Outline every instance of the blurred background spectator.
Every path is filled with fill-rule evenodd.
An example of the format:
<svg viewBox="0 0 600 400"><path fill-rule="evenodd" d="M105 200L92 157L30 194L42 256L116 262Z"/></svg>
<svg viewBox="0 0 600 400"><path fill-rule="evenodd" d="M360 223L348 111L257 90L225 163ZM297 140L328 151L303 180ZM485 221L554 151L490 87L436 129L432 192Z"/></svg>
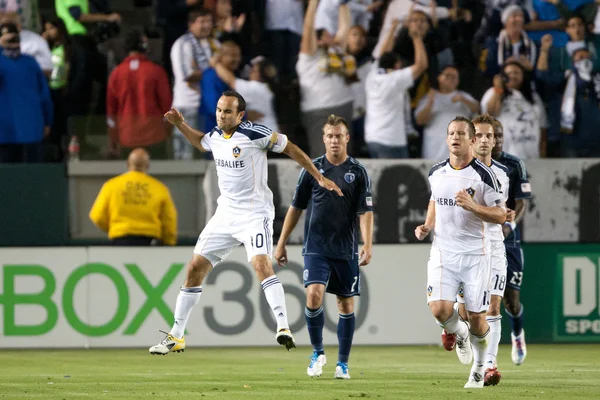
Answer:
<svg viewBox="0 0 600 400"><path fill-rule="evenodd" d="M140 30L134 30L129 33L125 41L125 47L128 53L127 58L113 70L109 78L107 98L107 122L109 130L109 151L112 156L119 158L127 156L131 149L138 147L145 148L153 159L169 159L171 144L169 140L171 130L168 123L163 118L164 110L168 110L172 102L171 91L165 69L149 60L145 55L149 49L148 39Z"/></svg>
<svg viewBox="0 0 600 400"><path fill-rule="evenodd" d="M53 117L53 106L47 80L35 59L30 56L21 53L18 27L11 22L0 24L0 105L0 163L38 163L43 161L43 149L42 142L43 138L49 135Z"/></svg>

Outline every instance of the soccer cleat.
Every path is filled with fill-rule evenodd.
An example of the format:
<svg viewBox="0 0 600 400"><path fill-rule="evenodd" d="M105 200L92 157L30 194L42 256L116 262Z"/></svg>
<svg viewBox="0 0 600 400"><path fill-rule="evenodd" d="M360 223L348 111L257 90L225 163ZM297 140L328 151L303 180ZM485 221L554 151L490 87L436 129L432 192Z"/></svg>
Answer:
<svg viewBox="0 0 600 400"><path fill-rule="evenodd" d="M454 348L456 344L457 339L456 338L457 334L451 334L443 330L441 336L442 342L444 349L448 351L452 351Z"/></svg>
<svg viewBox="0 0 600 400"><path fill-rule="evenodd" d="M515 365L521 365L524 361L526 357L527 353L524 330L521 330L521 334L519 336L515 336L511 332L512 346L512 350L511 354L512 360Z"/></svg>
<svg viewBox="0 0 600 400"><path fill-rule="evenodd" d="M310 359L310 362L307 371L308 376L313 377L320 377L322 374L323 368L326 364L326 358L325 354L320 354L320 355L316 352L314 352Z"/></svg>
<svg viewBox="0 0 600 400"><path fill-rule="evenodd" d="M484 379L484 386L494 386L496 385L500 382L501 378L501 374L495 367L493 368L489 368L485 370Z"/></svg>
<svg viewBox="0 0 600 400"><path fill-rule="evenodd" d="M334 374L334 378L337 379L350 379L348 363L339 362L338 360L336 367L335 373Z"/></svg>
<svg viewBox="0 0 600 400"><path fill-rule="evenodd" d="M281 329L277 332L276 337L276 339L279 344L285 346L285 347L288 351L291 349L296 347L295 341L291 332L289 329Z"/></svg>
<svg viewBox="0 0 600 400"><path fill-rule="evenodd" d="M468 382L464 385L464 388L468 389L469 388L483 388L484 384L483 378L482 377L480 373L476 372L471 372L469 378Z"/></svg>
<svg viewBox="0 0 600 400"><path fill-rule="evenodd" d="M464 340L457 336L456 347L456 351L459 361L464 365L470 365L473 361L473 354L472 350L469 335Z"/></svg>
<svg viewBox="0 0 600 400"><path fill-rule="evenodd" d="M184 352L185 348L185 342L184 338L178 339L173 336L169 333L163 331L159 331L166 334L166 337L158 344L149 348L150 354L155 355L165 355L171 352Z"/></svg>

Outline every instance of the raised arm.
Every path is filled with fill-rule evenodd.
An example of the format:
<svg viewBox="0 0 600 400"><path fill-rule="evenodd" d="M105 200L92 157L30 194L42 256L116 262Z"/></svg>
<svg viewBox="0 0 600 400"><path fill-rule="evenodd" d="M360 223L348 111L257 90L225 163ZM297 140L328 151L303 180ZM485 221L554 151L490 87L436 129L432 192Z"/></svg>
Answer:
<svg viewBox="0 0 600 400"><path fill-rule="evenodd" d="M309 0L307 8L304 19L303 32L300 47L300 52L309 55L313 56L317 49L317 38L316 33L314 28L316 12L318 4L318 0Z"/></svg>
<svg viewBox="0 0 600 400"><path fill-rule="evenodd" d="M201 151L206 152L207 150L202 147L201 142L202 138L204 137L205 133L198 130L194 129L188 125L185 121L183 115L179 111L173 108L164 115L170 123L179 129L193 146L197 148Z"/></svg>
<svg viewBox="0 0 600 400"><path fill-rule="evenodd" d="M218 76L221 80L227 84L230 88L235 90L235 83L236 79L235 75L231 71L224 67L220 62L215 65L215 69Z"/></svg>
<svg viewBox="0 0 600 400"><path fill-rule="evenodd" d="M415 61L411 68L412 72L413 80L415 80L420 77L422 73L426 71L428 67L428 60L427 55L423 41L423 39L420 35L415 33L410 33L411 37L413 41L414 51L414 57Z"/></svg>
<svg viewBox="0 0 600 400"><path fill-rule="evenodd" d="M347 3L339 6L338 12L338 29L334 38L334 42L342 48L345 48L351 26L351 18L350 9Z"/></svg>
<svg viewBox="0 0 600 400"><path fill-rule="evenodd" d="M395 43L397 29L400 24L400 20L394 19L391 24L391 28L390 29L383 45L377 54L377 58L381 57L382 54L392 51Z"/></svg>
<svg viewBox="0 0 600 400"><path fill-rule="evenodd" d="M326 178L319 172L310 159L300 148L290 141L289 140L283 152L284 153L294 160L300 165L312 176L313 176L320 186L331 191L335 191L339 196L343 196L343 194L339 187L332 181Z"/></svg>

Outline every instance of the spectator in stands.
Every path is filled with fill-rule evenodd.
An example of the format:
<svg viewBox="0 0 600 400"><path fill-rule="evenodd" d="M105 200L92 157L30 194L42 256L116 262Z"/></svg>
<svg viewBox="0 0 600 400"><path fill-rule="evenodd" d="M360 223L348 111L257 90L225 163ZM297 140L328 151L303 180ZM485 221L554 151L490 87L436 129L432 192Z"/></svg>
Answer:
<svg viewBox="0 0 600 400"><path fill-rule="evenodd" d="M94 224L107 233L113 245L136 246L146 246L159 244L175 246L177 238L177 212L168 188L158 180L148 175L150 157L144 149L134 149L129 155L127 162L128 172L111 179L103 185L90 211L89 217Z"/></svg>
<svg viewBox="0 0 600 400"><path fill-rule="evenodd" d="M402 25L396 25L395 29L401 28L404 23L409 21L409 16L412 11L421 11L425 13L430 17L434 16L438 19L443 19L455 16L459 13L459 9L451 9L444 7L437 7L435 2L424 2L400 0L392 0L388 5L382 29L379 34L378 42L373 53L374 57L382 53L381 48L384 45L392 27L394 19L400 21Z"/></svg>
<svg viewBox="0 0 600 400"><path fill-rule="evenodd" d="M548 0L548 2L554 5L558 11L561 17L564 21L568 21L573 16L578 15L582 18L586 26L591 31L595 33L600 33L600 16L598 13L599 2L594 0Z"/></svg>
<svg viewBox="0 0 600 400"><path fill-rule="evenodd" d="M524 14L525 24L530 23L530 17L534 12L532 4L530 0L485 0L485 9L481 24L475 36L476 42L484 44L489 40L492 40L498 37L503 28L504 24L502 20L502 15L505 9L511 6L517 6L521 8L525 11Z"/></svg>
<svg viewBox="0 0 600 400"><path fill-rule="evenodd" d="M420 10L414 10L409 14L408 21L399 33L393 48L393 51L399 54L402 60L408 65L414 64L415 51L412 37L414 32L418 32L418 35L423 38L425 45L426 53L428 60L428 68L425 74L414 83L410 92L411 96L411 108L415 109L421 98L427 94L433 82L443 68L448 65L454 65L454 56L445 38L443 38L435 27L431 17L426 13Z"/></svg>
<svg viewBox="0 0 600 400"><path fill-rule="evenodd" d="M537 57L537 51L535 43L530 39L524 29L525 14L522 8L515 5L511 5L504 9L502 13L502 20L504 28L496 39L487 39L485 54L485 74L489 77L493 76L498 73L502 66L508 62L518 62L528 74L533 71Z"/></svg>
<svg viewBox="0 0 600 400"><path fill-rule="evenodd" d="M246 21L246 15L242 14L238 16L234 16L232 12L233 9L231 0L216 0L214 11L215 30L214 30L213 35L222 42L230 40L236 40L239 44L239 34L243 27Z"/></svg>
<svg viewBox="0 0 600 400"><path fill-rule="evenodd" d="M204 121L198 121L198 110L201 95L199 84L206 69L210 67L210 59L219 50L219 42L211 37L213 26L213 18L211 12L205 9L189 12L188 19L188 32L176 40L171 49L171 59L174 77L173 98L173 107L177 108L184 116L187 123L195 129L204 129ZM179 130L175 128L173 138L173 146L175 159L193 159L195 151L193 147Z"/></svg>
<svg viewBox="0 0 600 400"><path fill-rule="evenodd" d="M282 80L288 81L296 77L295 66L298 58L304 15L303 1L293 0L266 0L266 12L265 29L266 29L270 46L270 59L272 59L279 73Z"/></svg>
<svg viewBox="0 0 600 400"><path fill-rule="evenodd" d="M0 163L35 163L42 162L43 156L42 139L49 134L53 116L53 107L48 86L47 80L36 61L30 56L21 54L18 29L16 25L10 23L0 24L0 105Z"/></svg>
<svg viewBox="0 0 600 400"><path fill-rule="evenodd" d="M188 13L202 5L202 0L158 0L156 4L156 16L157 24L162 30L163 34L162 63L169 77L173 77L173 69L170 56L173 45L178 38L185 34L188 28Z"/></svg>
<svg viewBox="0 0 600 400"><path fill-rule="evenodd" d="M97 113L105 114L107 75L107 64L106 59L99 51L95 38L89 34L87 25L99 23L117 23L121 21L121 16L116 13L104 14L90 13L90 7L89 0L55 0L56 13L64 22L70 36L71 46L71 56L69 61L70 71L68 78L68 131L71 136L75 135L79 136L82 153L90 152L97 149L87 140L88 126L88 117L92 103L93 83L97 82L99 98L94 101Z"/></svg>
<svg viewBox="0 0 600 400"><path fill-rule="evenodd" d="M17 13L19 17L19 21L24 29L34 32L39 32L41 29L40 24L38 0L2 0L0 3L0 15L8 13Z"/></svg>
<svg viewBox="0 0 600 400"><path fill-rule="evenodd" d="M561 148L561 156L566 157L600 157L600 135L597 130L600 125L600 71L595 70L588 47L583 44L580 48L573 51L572 60L572 69L565 74L561 72L550 72L548 64L549 52L553 39L549 34L542 38L541 52L537 65L537 76L545 86L551 88L546 92L555 93L560 101L551 102L561 107L554 107L550 110L560 115L560 128L562 133Z"/></svg>
<svg viewBox="0 0 600 400"><path fill-rule="evenodd" d="M588 48L596 69L600 69L600 35L595 35L589 31L586 22L582 16L575 14L570 17L567 21L566 32L569 36L569 40L564 48L556 48L553 43L550 51L551 63L558 66L563 72L571 69L571 58L575 49L578 49L584 46Z"/></svg>
<svg viewBox="0 0 600 400"><path fill-rule="evenodd" d="M248 80L237 78L232 70L220 62L220 57L218 57L215 69L218 77L230 88L236 91L242 95L246 102L246 111L247 119L255 123L262 124L270 129L280 132L275 110L276 96L279 91L278 86L278 78L277 71L273 63L263 57L258 57L251 62Z"/></svg>
<svg viewBox="0 0 600 400"><path fill-rule="evenodd" d="M356 74L356 60L344 51L350 27L350 12L347 4L339 5L339 13L340 19L337 33L333 36L326 30L315 31L315 17L318 0L309 0L305 17L299 57L296 66L300 84L302 98L301 105L303 125L308 139L308 153L312 158L322 154L322 129L323 123L329 115L334 114L342 117L348 121L352 120L353 108L353 101L349 78Z"/></svg>
<svg viewBox="0 0 600 400"><path fill-rule="evenodd" d="M542 36L546 34L551 34L554 39L555 47L564 47L568 41L568 37L564 30L566 20L562 18L559 11L555 5L559 0L532 0L533 12L531 16L531 22L524 26L530 38L539 45ZM574 7L576 3L581 3L581 0L565 0L565 2L570 2ZM589 1L591 0L582 0Z"/></svg>
<svg viewBox="0 0 600 400"><path fill-rule="evenodd" d="M205 122L205 126L200 129L209 132L217 125L216 118L216 111L217 103L223 92L231 89L226 82L222 80L216 72L215 68L212 67L205 70L200 83L200 88L202 95L199 112L201 117ZM219 64L231 74L238 70L241 62L241 50L237 43L231 41L227 41L222 43L218 56Z"/></svg>
<svg viewBox="0 0 600 400"><path fill-rule="evenodd" d="M107 98L107 122L109 129L109 143L111 154L118 157L127 155L133 148L140 147L146 148L153 159L168 159L170 145L168 141L170 130L167 123L163 121L163 115L172 105L171 91L166 71L160 66L150 61L146 55L148 48L148 39L140 30L132 30L125 39L125 45L128 56L114 69L109 78Z"/></svg>
<svg viewBox="0 0 600 400"><path fill-rule="evenodd" d="M10 13L6 13L0 20L0 23L10 23L16 25L19 31L21 48L22 55L23 54L29 55L35 58L43 72L48 76L51 74L53 67L51 51L46 40L39 34L22 28L19 15L15 12Z"/></svg>
<svg viewBox="0 0 600 400"><path fill-rule="evenodd" d="M365 140L372 158L409 158L407 135L414 132L411 121L410 101L408 91L417 79L426 71L428 62L421 30L413 28L409 31L413 41L415 63L402 69L402 64L399 54L392 52L387 52L382 55L377 62L379 68L373 68L367 77L366 85L367 109L365 127ZM394 31L390 30L390 35L392 39Z"/></svg>
<svg viewBox="0 0 600 400"><path fill-rule="evenodd" d="M504 150L508 153L512 154L523 160L528 160L546 156L546 114L540 97L534 90L530 79L521 63L514 61L509 61L504 66L501 73L493 77L493 86L484 95L481 101L481 112L490 114L500 121L504 128Z"/></svg>
<svg viewBox="0 0 600 400"><path fill-rule="evenodd" d="M353 131L351 155L355 157L367 156L368 154L364 140L364 128L366 108L366 93L365 82L373 64L370 50L367 46L367 33L363 27L359 25L353 25L349 32L346 52L354 57L356 61L356 71L355 76L351 85L354 100L353 105L352 132Z"/></svg>
<svg viewBox="0 0 600 400"><path fill-rule="evenodd" d="M460 115L471 119L473 115L479 113L480 107L478 101L465 92L458 90L460 77L458 68L452 66L447 66L441 72L437 78L439 90L431 89L427 97L422 98L415 112L416 123L424 127L423 132L422 158L439 161L447 157L448 149L445 145L447 124L456 116Z"/></svg>
<svg viewBox="0 0 600 400"><path fill-rule="evenodd" d="M55 162L64 162L66 149L68 141L66 99L67 87L70 53L70 43L65 24L60 18L57 17L44 22L44 31L42 35L47 41L52 52L52 60L53 68L50 76L49 83L52 100L54 107L54 122L50 134L46 139L44 153L46 161Z"/></svg>

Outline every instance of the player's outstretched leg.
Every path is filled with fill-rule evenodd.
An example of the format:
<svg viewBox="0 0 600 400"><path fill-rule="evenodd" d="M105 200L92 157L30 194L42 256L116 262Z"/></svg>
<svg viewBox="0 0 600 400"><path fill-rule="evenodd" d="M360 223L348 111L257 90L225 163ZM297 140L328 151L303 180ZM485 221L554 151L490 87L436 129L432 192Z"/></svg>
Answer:
<svg viewBox="0 0 600 400"><path fill-rule="evenodd" d="M327 362L324 350L323 341L324 313L322 305L315 309L307 307L305 309L305 313L307 328L312 346L313 346L313 351L307 371L308 376L313 377L318 377L322 375L323 367Z"/></svg>
<svg viewBox="0 0 600 400"><path fill-rule="evenodd" d="M355 327L354 298L352 297L346 297L346 298L338 296L339 319L337 329L337 334L339 346L338 355L338 361L336 365L336 369L334 375L335 379L350 379L348 363L351 349Z"/></svg>
<svg viewBox="0 0 600 400"><path fill-rule="evenodd" d="M497 356L499 344L501 336L501 315L488 315L486 319L490 328L489 339L486 354L485 365L484 386L494 386L498 384L501 378L501 375L497 368Z"/></svg>
<svg viewBox="0 0 600 400"><path fill-rule="evenodd" d="M507 287L505 293L505 306L506 312L510 319L511 325L512 350L511 352L512 360L515 365L521 365L525 360L527 353L525 338L525 334L523 328L523 307L520 301L520 292L510 287Z"/></svg>
<svg viewBox="0 0 600 400"><path fill-rule="evenodd" d="M323 343L323 329L325 321L325 317L322 305L325 289L325 285L321 283L315 282L310 284L306 288L306 303L305 314L308 332L313 351L307 371L307 375L311 377L318 377L322 375L323 368L326 364L327 360L325 355ZM307 267L312 264L305 262ZM308 276L305 272L304 277Z"/></svg>
<svg viewBox="0 0 600 400"><path fill-rule="evenodd" d="M482 388L484 384L484 363L486 354L486 350L489 337L490 330L485 318L485 313L470 313L469 317L471 325L470 335L470 339L472 346L473 358L473 362L468 381L463 388Z"/></svg>
<svg viewBox="0 0 600 400"><path fill-rule="evenodd" d="M188 263L186 280L178 295L174 312L174 323L171 330L160 343L149 348L150 354L157 355L165 355L171 352L183 352L185 348L184 332L193 308L199 302L202 292L202 288L201 284L205 276L212 269L212 265L205 257L198 255L194 255L193 259Z"/></svg>
<svg viewBox="0 0 600 400"><path fill-rule="evenodd" d="M261 285L268 303L276 320L277 326L276 341L288 350L296 347L294 338L289 328L288 319L283 286L275 274L272 267L270 256L266 255L257 255L252 257L252 264L258 277L261 281Z"/></svg>

